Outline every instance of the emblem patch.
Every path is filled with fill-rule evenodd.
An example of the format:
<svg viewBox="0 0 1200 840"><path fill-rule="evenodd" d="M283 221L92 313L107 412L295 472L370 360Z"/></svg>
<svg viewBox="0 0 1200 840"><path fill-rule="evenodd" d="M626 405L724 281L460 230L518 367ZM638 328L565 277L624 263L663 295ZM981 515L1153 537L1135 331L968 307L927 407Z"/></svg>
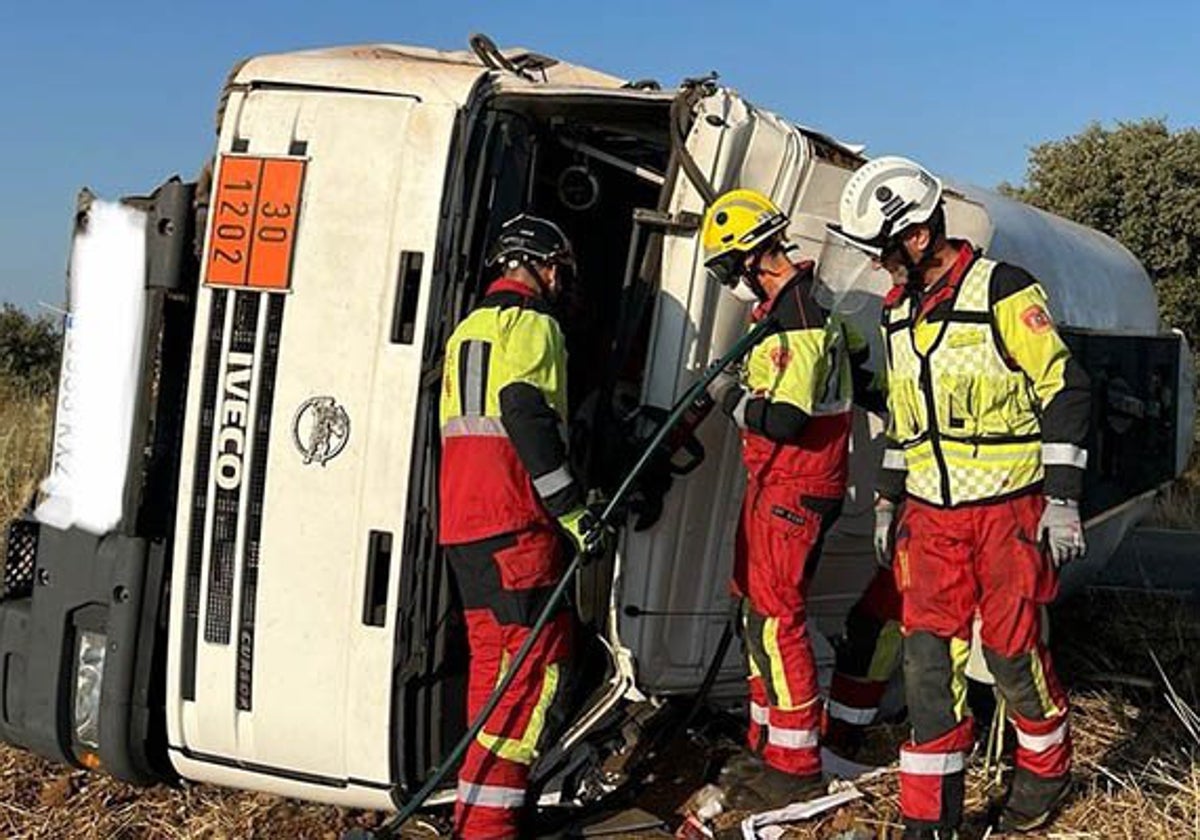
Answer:
<svg viewBox="0 0 1200 840"><path fill-rule="evenodd" d="M1028 329L1036 334L1041 334L1051 330L1052 323L1044 308L1036 304L1030 306L1023 311L1020 316L1022 321Z"/></svg>
<svg viewBox="0 0 1200 840"><path fill-rule="evenodd" d="M792 353L789 348L781 346L777 346L770 351L770 359L773 366L776 370L781 372L785 370L792 358Z"/></svg>
<svg viewBox="0 0 1200 840"><path fill-rule="evenodd" d="M322 466L342 452L350 436L350 419L346 411L331 396L318 396L307 399L297 411L292 424L293 442L302 455L304 464L316 462Z"/></svg>

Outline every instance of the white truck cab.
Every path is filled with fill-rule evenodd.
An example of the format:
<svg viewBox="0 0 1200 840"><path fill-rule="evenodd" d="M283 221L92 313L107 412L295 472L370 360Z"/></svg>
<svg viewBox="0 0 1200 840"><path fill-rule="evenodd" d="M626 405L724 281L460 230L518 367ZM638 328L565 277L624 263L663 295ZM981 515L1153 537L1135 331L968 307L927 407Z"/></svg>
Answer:
<svg viewBox="0 0 1200 840"><path fill-rule="evenodd" d="M0 624L0 738L55 760L103 770L135 783L186 778L356 807L391 808L390 788L416 788L465 729L466 642L437 541L438 395L444 339L485 288L481 255L500 223L524 209L556 220L576 245L581 293L563 316L569 344L573 461L587 484L612 491L653 422L745 328L745 310L706 281L696 232L708 193L744 185L764 191L792 215L791 237L803 255L816 257L845 179L864 159L858 150L791 123L707 79L667 91L477 39L468 53L375 44L261 57L238 66L222 93L216 154L197 184L169 181L147 198L81 201L71 271L71 308L52 471L37 506L11 527ZM716 418L698 429L705 457L678 468L620 532L614 553L583 571L573 601L583 630L575 664L581 676L562 736L535 771L552 795L583 801L613 789L632 726L669 697L697 691L728 618L732 539L744 476L735 435ZM1159 488L1182 469L1192 440L1191 361L1182 336L1160 329L1151 282L1131 255L1107 237L997 196L963 187L949 195L950 230L1041 277L1066 336L1097 384L1088 513L1090 556L1070 572L1081 579L1101 565ZM813 587L813 622L823 663L846 612L872 572L869 507L882 423L862 413L855 420L851 491ZM886 278L876 278L851 316L874 337ZM742 687L737 651L717 667L716 692L728 696ZM107 494L107 514L84 511ZM115 436L84 435L102 422Z"/></svg>

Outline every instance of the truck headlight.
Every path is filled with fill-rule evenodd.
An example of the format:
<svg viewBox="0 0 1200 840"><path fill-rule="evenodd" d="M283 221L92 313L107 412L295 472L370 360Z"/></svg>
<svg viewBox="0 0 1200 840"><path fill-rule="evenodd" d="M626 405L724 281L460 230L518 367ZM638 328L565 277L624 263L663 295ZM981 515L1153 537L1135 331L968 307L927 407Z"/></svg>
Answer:
<svg viewBox="0 0 1200 840"><path fill-rule="evenodd" d="M107 640L106 634L93 631L84 631L79 635L76 650L76 673L74 695L74 714L73 719L75 740L79 745L99 751L101 690L103 678Z"/></svg>

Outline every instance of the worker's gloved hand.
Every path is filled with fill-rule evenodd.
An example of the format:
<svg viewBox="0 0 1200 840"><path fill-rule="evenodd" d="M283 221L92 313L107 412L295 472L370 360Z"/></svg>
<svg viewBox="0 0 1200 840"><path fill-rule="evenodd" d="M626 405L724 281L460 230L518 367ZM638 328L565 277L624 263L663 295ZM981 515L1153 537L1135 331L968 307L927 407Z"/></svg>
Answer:
<svg viewBox="0 0 1200 840"><path fill-rule="evenodd" d="M586 507L582 505L558 518L559 525L569 538L576 553L586 560L605 553L610 532L603 525L599 517Z"/></svg>
<svg viewBox="0 0 1200 840"><path fill-rule="evenodd" d="M717 406L724 407L731 394L742 389L739 377L727 370L722 370L708 383L706 390Z"/></svg>
<svg viewBox="0 0 1200 840"><path fill-rule="evenodd" d="M875 508L874 547L877 565L885 569L891 569L893 562L893 529L896 506L894 502L881 497L876 503Z"/></svg>
<svg viewBox="0 0 1200 840"><path fill-rule="evenodd" d="M708 385L707 392L721 411L732 419L739 428L745 428L745 408L747 397L747 392L738 375L727 370L722 370Z"/></svg>
<svg viewBox="0 0 1200 840"><path fill-rule="evenodd" d="M1086 547L1078 505L1074 500L1059 499L1047 497L1046 506L1038 526L1038 542L1048 554L1056 569L1067 563L1080 558L1084 554Z"/></svg>

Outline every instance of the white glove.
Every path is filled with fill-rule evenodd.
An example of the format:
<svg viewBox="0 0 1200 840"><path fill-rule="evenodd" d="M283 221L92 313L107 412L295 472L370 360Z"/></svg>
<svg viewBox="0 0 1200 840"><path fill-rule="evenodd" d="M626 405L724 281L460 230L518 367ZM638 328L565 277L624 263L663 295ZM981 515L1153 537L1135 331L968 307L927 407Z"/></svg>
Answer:
<svg viewBox="0 0 1200 840"><path fill-rule="evenodd" d="M893 562L893 523L896 505L892 501L881 498L876 502L875 511L874 545L877 565L885 569L891 569Z"/></svg>
<svg viewBox="0 0 1200 840"><path fill-rule="evenodd" d="M1069 562L1080 558L1086 550L1086 546L1077 502L1072 500L1048 498L1038 528L1038 542L1047 552L1056 569Z"/></svg>
<svg viewBox="0 0 1200 840"><path fill-rule="evenodd" d="M741 387L739 377L723 369L708 384L706 390L717 406L723 408L726 396L733 390Z"/></svg>

